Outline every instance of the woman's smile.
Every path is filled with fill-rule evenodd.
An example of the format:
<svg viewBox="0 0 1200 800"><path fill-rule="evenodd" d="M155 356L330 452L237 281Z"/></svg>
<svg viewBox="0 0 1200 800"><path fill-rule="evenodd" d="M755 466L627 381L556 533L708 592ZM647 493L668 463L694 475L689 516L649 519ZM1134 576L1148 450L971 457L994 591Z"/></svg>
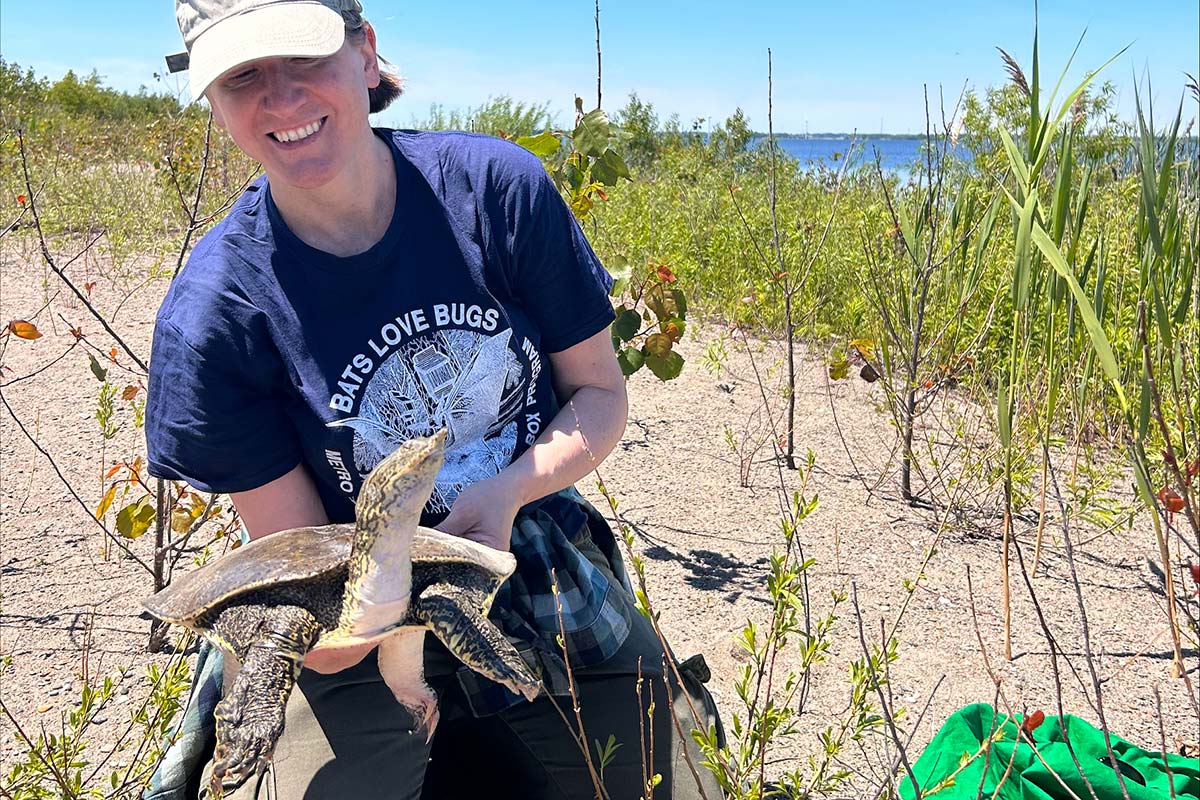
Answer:
<svg viewBox="0 0 1200 800"><path fill-rule="evenodd" d="M328 116L324 116L310 122L291 128L275 130L267 135L277 144L289 149L311 143L323 129Z"/></svg>

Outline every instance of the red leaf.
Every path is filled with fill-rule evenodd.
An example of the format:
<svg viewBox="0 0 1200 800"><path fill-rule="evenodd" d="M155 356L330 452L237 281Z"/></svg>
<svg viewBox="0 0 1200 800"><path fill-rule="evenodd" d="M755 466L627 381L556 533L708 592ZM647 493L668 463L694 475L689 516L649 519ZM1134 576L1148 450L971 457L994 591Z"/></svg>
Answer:
<svg viewBox="0 0 1200 800"><path fill-rule="evenodd" d="M123 465L119 463L111 467L109 471L104 475L105 481L109 479L119 472Z"/></svg>
<svg viewBox="0 0 1200 800"><path fill-rule="evenodd" d="M96 285L96 281L92 281L84 284L84 288L86 292L90 297Z"/></svg>
<svg viewBox="0 0 1200 800"><path fill-rule="evenodd" d="M1164 486L1158 493L1158 498L1163 504L1167 511L1171 513L1178 513L1184 509L1184 500L1174 488Z"/></svg>
<svg viewBox="0 0 1200 800"><path fill-rule="evenodd" d="M658 266L656 271L658 279L664 283L672 283L676 281L676 277L670 268L667 265L663 264Z"/></svg>
<svg viewBox="0 0 1200 800"><path fill-rule="evenodd" d="M16 200L20 205L25 206L27 199L26 195L22 194L16 196Z"/></svg>
<svg viewBox="0 0 1200 800"><path fill-rule="evenodd" d="M134 385L128 385L123 390L121 396L124 401L132 401L136 396L138 391L138 387Z"/></svg>
<svg viewBox="0 0 1200 800"><path fill-rule="evenodd" d="M1194 582L1200 587L1200 563L1196 564L1189 564L1189 571Z"/></svg>
<svg viewBox="0 0 1200 800"><path fill-rule="evenodd" d="M118 351L116 347L110 348L110 350L108 355L109 359L115 363L117 358Z"/></svg>
<svg viewBox="0 0 1200 800"><path fill-rule="evenodd" d="M1026 736L1032 736L1033 731L1037 729L1045 720L1045 713L1040 710L1036 710L1030 714L1026 715L1021 727Z"/></svg>

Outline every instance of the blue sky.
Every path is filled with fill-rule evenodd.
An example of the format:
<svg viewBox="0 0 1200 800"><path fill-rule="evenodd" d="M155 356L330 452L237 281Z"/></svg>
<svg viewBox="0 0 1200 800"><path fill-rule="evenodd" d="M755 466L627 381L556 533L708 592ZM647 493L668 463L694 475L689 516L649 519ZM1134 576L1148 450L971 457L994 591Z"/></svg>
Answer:
<svg viewBox="0 0 1200 800"><path fill-rule="evenodd" d="M741 106L757 130L767 129L767 48L774 54L774 114L776 131L921 132L924 128L923 86L928 84L935 109L940 86L950 107L964 85L980 89L1007 79L994 46L1002 46L1028 67L1032 40L1033 2L1002 0L940 3L862 2L819 3L781 0L714 2L707 0L601 0L605 108L617 109L634 90L664 117L677 112L686 127L694 117L721 120ZM501 93L530 102L548 102L566 125L576 92L592 107L596 95L593 0L561 0L555 3L500 3L495 0L446 0L440 3L364 0L368 17L376 26L383 54L398 65L409 83L406 95L380 121L398 125L426 115L433 102L451 108L474 105ZM1118 86L1121 116L1131 118L1135 82L1144 92L1148 73L1159 113L1174 109L1182 93L1185 73L1200 74L1200 3L1195 0L1043 0L1040 11L1041 53L1046 84L1056 78L1080 35L1087 31L1069 78L1077 80L1127 45L1129 49L1103 75ZM171 2L142 0L110 4L75 0L41 0L35 3L0 2L0 55L49 78L96 69L112 87L134 91L141 85L186 91L186 79L173 78L156 85L152 73L163 70L161 55L181 49Z"/></svg>

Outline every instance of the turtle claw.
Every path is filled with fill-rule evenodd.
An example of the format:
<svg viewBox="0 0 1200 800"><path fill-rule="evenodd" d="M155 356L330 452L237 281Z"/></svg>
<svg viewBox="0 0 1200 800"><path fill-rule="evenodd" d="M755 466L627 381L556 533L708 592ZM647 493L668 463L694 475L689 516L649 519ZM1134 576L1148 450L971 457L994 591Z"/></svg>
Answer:
<svg viewBox="0 0 1200 800"><path fill-rule="evenodd" d="M268 766L276 743L284 729L284 703L253 702L250 681L236 680L233 688L229 695L219 703L215 713L217 724L217 743L213 758L213 797L221 796L215 789L218 785L222 791L232 791L245 783L247 779L264 771Z"/></svg>
<svg viewBox="0 0 1200 800"><path fill-rule="evenodd" d="M440 717L436 697L432 692L428 698L424 697L419 698L416 704L406 707L417 723L414 733L421 731L426 731L426 745L431 741Z"/></svg>

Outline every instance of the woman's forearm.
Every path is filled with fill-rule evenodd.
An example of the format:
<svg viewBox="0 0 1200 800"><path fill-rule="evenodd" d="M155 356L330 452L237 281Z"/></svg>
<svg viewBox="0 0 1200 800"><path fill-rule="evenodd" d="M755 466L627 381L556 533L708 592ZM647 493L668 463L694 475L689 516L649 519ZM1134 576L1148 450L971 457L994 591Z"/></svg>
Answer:
<svg viewBox="0 0 1200 800"><path fill-rule="evenodd" d="M572 485L597 467L616 445L624 432L627 415L627 399L623 382L616 387L587 385L577 389L532 446L498 476L510 485L521 506Z"/></svg>

